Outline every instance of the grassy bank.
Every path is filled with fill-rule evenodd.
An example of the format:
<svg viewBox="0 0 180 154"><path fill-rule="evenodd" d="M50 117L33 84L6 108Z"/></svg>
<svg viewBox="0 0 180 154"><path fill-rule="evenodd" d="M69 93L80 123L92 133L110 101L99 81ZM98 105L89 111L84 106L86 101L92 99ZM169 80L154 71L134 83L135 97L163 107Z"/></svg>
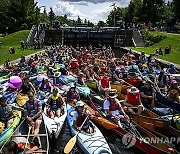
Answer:
<svg viewBox="0 0 180 154"><path fill-rule="evenodd" d="M161 41L160 42L148 47L140 48L133 47L132 49L138 51L142 52L143 51L147 54L155 53L155 50L161 48L162 48L163 52L164 52L165 47L171 45L172 49L171 48L171 53L168 55L159 56L158 58L163 59L167 61L172 62L176 64L180 64L180 35L176 35L163 33L157 32L151 32L149 33L160 35L166 35L167 37Z"/></svg>
<svg viewBox="0 0 180 154"><path fill-rule="evenodd" d="M29 34L29 30L24 30L22 31L21 31L8 35L3 38L0 38L0 41L2 44L0 51L0 65L4 63L6 59L14 60L19 58L23 55L25 56L39 51L39 49L36 50L32 49L34 50L29 50L27 49L22 51L20 48L20 43L21 37L25 42ZM9 48L12 47L15 49L15 54L11 55L10 53L9 55Z"/></svg>

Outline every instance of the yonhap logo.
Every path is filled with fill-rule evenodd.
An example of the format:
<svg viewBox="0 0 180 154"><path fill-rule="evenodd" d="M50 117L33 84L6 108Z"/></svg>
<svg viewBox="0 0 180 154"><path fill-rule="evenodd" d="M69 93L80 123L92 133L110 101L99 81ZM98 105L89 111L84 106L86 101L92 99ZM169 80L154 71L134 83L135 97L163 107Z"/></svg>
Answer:
<svg viewBox="0 0 180 154"><path fill-rule="evenodd" d="M122 142L125 148L129 148L135 145L136 141L136 139L132 134L128 133L124 135L122 139Z"/></svg>

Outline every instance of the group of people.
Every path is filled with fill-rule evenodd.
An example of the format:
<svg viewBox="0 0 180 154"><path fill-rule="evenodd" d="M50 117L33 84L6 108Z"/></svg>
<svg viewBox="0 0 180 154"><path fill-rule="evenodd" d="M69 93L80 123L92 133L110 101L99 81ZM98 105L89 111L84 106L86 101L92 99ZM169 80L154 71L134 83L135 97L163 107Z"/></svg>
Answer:
<svg viewBox="0 0 180 154"><path fill-rule="evenodd" d="M167 77L169 74L173 74L178 72L174 67L174 65L170 65L166 72L163 71L155 58L151 54L147 59L143 51L138 60L133 60L134 56L131 50L121 58L115 58L115 55L111 47L104 46L100 49L94 48L90 45L81 48L78 44L76 47L62 45L58 44L52 46L43 53L36 54L28 58L22 56L18 66L13 65L8 59L4 65L4 69L9 71L13 75L18 74L23 80L21 87L17 89L17 92L28 97L27 101L23 103L21 107L24 112L24 115L28 123L33 126L32 132L35 136L39 133L39 129L42 121L42 113L45 106L36 98L38 91L42 91L48 92L51 94L45 104L48 108L48 116L54 120L55 116L60 117L63 112L63 105L65 105L62 97L59 93L58 88L62 81L59 79L60 75L73 75L78 79L76 83L71 85L67 93L67 102L73 102L77 108L73 118L75 127L79 130L86 117L93 118L94 115L92 115L84 108L84 104L81 100L79 92L76 89L76 84L82 85L84 85L84 81L91 81L95 83L100 94L104 96L105 100L103 106L106 113L107 117L122 127L122 121L128 124L129 118L127 113L136 114L140 114L147 108L152 109L155 105L155 91L153 82L157 80L157 85L161 88L168 85L170 86L167 91L167 96L175 101L179 102L179 93L178 82ZM118 91L111 89L111 84L127 85L129 88L125 93L124 91L125 98L122 102L118 100ZM30 76L37 75L38 71L42 67L47 71L41 82L35 85L29 80ZM88 133L93 132L93 129L87 119L82 129ZM0 110L7 114L3 109L5 100L2 96L0 99ZM144 81L143 72L147 72L151 75L148 80ZM57 64L62 64L59 70L54 73L53 70ZM11 124L11 119L6 119L7 127ZM155 75L155 70L160 70L160 75ZM0 120L3 121L2 117L9 117L6 115L1 115ZM27 71L22 71L25 67ZM10 93L12 90L10 87L9 89Z"/></svg>

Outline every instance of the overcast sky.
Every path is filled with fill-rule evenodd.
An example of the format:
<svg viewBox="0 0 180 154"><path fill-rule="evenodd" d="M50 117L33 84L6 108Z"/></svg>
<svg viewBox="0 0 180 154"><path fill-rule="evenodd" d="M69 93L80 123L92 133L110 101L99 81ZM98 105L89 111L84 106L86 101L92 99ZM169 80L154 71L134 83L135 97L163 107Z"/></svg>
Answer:
<svg viewBox="0 0 180 154"><path fill-rule="evenodd" d="M63 15L67 14L69 19L77 19L78 14L81 18L85 19L85 18L95 23L96 23L100 20L101 20L105 21L110 12L113 8L114 7L110 7L113 3L117 3L115 4L120 7L125 7L129 5L130 0L89 0L34 0L38 2L38 6L40 6L45 5L48 12L49 10L49 8L52 7L56 15Z"/></svg>

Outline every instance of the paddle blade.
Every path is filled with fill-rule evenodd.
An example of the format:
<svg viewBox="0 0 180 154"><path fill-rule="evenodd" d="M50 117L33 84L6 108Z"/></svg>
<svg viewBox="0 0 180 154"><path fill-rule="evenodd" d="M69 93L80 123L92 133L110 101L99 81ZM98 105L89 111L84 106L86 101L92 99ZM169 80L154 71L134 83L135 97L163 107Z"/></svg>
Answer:
<svg viewBox="0 0 180 154"><path fill-rule="evenodd" d="M72 137L66 145L64 149L64 153L66 154L70 153L74 146L76 142L77 138L76 139L77 135L77 133L73 138Z"/></svg>

